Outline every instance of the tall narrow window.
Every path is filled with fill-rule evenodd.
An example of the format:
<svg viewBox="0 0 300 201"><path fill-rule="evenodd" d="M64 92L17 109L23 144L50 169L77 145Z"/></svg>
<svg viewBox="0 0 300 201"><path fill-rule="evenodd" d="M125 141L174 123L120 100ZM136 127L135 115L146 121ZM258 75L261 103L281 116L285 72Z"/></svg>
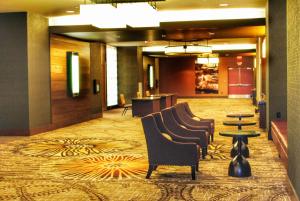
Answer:
<svg viewBox="0 0 300 201"><path fill-rule="evenodd" d="M107 104L108 108L110 106L118 105L118 90L117 71L117 48L112 46L107 45L106 48L106 52L107 68L106 72L107 82Z"/></svg>

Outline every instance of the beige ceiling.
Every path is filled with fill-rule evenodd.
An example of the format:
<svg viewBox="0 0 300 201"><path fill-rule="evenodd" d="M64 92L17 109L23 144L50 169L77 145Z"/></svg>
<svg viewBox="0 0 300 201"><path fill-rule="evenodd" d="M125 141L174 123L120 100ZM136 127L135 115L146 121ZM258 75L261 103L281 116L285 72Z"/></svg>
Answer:
<svg viewBox="0 0 300 201"><path fill-rule="evenodd" d="M66 10L73 10L77 12L79 11L79 5L91 0L0 0L0 12L10 12L25 11L37 13L47 16L61 15L66 14ZM230 8L243 7L265 7L266 3L266 0L167 0L162 2L158 2L157 5L158 10L168 10L189 9L212 8L219 8L219 3L228 3Z"/></svg>
<svg viewBox="0 0 300 201"><path fill-rule="evenodd" d="M234 8L260 8L265 7L266 3L266 0L166 0L165 2L161 2L157 3L157 6L158 10L171 10L186 9L190 9L211 8L220 8L219 4L226 3L230 5L227 7Z"/></svg>

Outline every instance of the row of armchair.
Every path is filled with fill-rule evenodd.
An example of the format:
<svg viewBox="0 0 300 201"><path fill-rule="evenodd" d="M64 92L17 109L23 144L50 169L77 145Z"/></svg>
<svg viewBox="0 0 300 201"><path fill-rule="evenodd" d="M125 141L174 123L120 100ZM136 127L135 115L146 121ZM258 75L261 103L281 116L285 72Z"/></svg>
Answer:
<svg viewBox="0 0 300 201"><path fill-rule="evenodd" d="M151 114L141 118L147 144L149 167L146 178L150 178L152 171L157 169L158 165L168 165L191 166L192 179L195 180L196 176L196 171L198 171L198 167L200 156L200 149L202 153L202 158L206 157L208 144L213 141L214 131L214 119L203 119L193 114L189 107L188 103L184 102L163 110L160 112Z"/></svg>

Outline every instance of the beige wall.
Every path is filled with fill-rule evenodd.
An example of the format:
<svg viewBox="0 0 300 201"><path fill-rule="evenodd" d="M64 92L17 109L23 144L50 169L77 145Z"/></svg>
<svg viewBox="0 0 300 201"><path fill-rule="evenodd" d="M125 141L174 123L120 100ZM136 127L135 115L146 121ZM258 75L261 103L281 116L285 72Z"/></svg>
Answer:
<svg viewBox="0 0 300 201"><path fill-rule="evenodd" d="M28 90L28 77L27 48L27 13L0 13L1 26L0 33L0 45L1 49L0 54L0 89L1 93L0 100L0 135L24 135L28 134L29 125Z"/></svg>
<svg viewBox="0 0 300 201"><path fill-rule="evenodd" d="M287 119L287 71L286 34L286 0L276 1L272 1L270 0L268 4L268 10L269 16L267 22L267 36L269 47L268 46L269 54L268 58L267 77L267 121L269 122L277 118L280 113L280 119Z"/></svg>
<svg viewBox="0 0 300 201"><path fill-rule="evenodd" d="M130 102L132 97L136 97L136 94L138 90L138 83L141 76L140 75L140 71L142 74L142 66L139 66L138 57L138 48L136 47L118 47L117 49L118 71L118 89L119 93L125 94L126 102Z"/></svg>
<svg viewBox="0 0 300 201"><path fill-rule="evenodd" d="M28 43L28 82L29 104L29 110L30 128L38 128L48 126L51 121L50 90L50 69L49 40L48 23L48 19L42 16L34 14L28 13L27 16L27 33Z"/></svg>
<svg viewBox="0 0 300 201"><path fill-rule="evenodd" d="M3 51L0 54L1 61L0 62L0 89L1 93L0 104L0 135L27 135L38 132L41 129L46 129L49 127L51 115L50 110L50 79L49 43L48 22L47 18L33 14L23 12L19 13L0 13L1 23L0 38L1 36L0 45Z"/></svg>
<svg viewBox="0 0 300 201"><path fill-rule="evenodd" d="M300 193L300 129L300 89L300 33L300 29L299 25L300 21L300 0L287 0L287 42L288 68L287 73L288 77L287 81L288 91L288 149L288 167L289 165L288 174L299 197Z"/></svg>

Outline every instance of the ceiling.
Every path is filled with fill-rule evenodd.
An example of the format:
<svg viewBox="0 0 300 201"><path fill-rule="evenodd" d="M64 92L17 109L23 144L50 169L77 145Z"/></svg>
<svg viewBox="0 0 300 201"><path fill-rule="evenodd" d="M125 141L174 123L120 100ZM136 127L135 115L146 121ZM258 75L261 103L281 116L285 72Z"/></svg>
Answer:
<svg viewBox="0 0 300 201"><path fill-rule="evenodd" d="M80 4L89 3L91 0L0 0L0 12L14 12L25 11L37 13L41 14L45 16L52 16L66 14L66 11L71 10L78 12ZM224 3L229 4L228 8L261 8L266 6L266 0L167 0L165 1L157 2L157 10L178 10L187 9L220 8L219 4Z"/></svg>
<svg viewBox="0 0 300 201"><path fill-rule="evenodd" d="M129 28L125 29L101 30L90 25L74 26L64 26L50 27L51 33L61 34L84 40L105 42L117 46L141 46L160 45L168 43L171 41L202 41L207 39L211 39L212 43L221 41L223 43L236 43L237 39L241 43L255 43L256 37L265 35L265 19L237 19L235 20L217 20L203 21L181 22L163 22L159 28L143 28L135 29ZM64 15L68 15L67 11L72 11L79 14L79 4L90 3L90 0L5 0L0 0L0 12L18 12L23 11L37 13L47 17ZM196 9L221 8L220 4L225 3L229 4L227 8L265 8L267 0L168 0L155 3L159 11L170 10L185 10Z"/></svg>

